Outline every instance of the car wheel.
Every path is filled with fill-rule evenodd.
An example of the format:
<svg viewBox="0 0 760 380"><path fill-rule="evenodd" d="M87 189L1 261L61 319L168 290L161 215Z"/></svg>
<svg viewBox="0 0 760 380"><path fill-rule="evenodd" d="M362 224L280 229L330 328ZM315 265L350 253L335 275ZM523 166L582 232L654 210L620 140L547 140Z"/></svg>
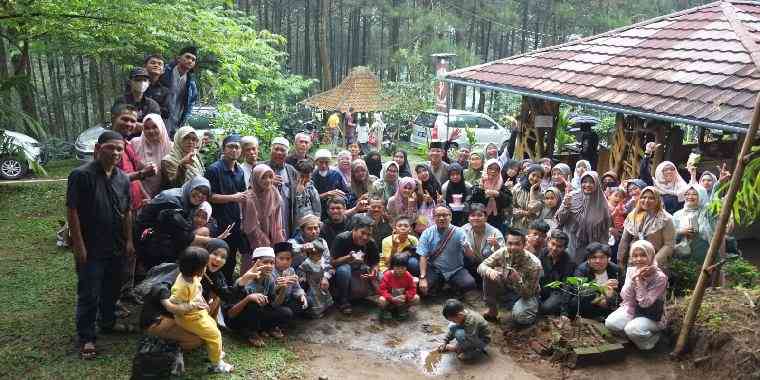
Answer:
<svg viewBox="0 0 760 380"><path fill-rule="evenodd" d="M28 170L26 163L23 162L14 157L5 157L0 159L0 176L4 179L10 180L14 180L22 178L27 174Z"/></svg>

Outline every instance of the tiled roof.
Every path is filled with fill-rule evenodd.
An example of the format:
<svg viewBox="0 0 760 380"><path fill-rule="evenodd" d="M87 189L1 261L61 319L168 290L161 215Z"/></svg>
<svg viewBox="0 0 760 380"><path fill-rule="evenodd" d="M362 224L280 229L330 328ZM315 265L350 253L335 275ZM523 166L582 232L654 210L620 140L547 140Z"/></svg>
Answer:
<svg viewBox="0 0 760 380"><path fill-rule="evenodd" d="M380 82L371 70L365 67L358 66L353 68L347 77L343 80L339 86L324 92L315 95L301 102L307 105L325 110L346 110L350 107L353 107L355 112L367 112L385 110L387 107L387 102L381 97L381 87Z"/></svg>
<svg viewBox="0 0 760 380"><path fill-rule="evenodd" d="M715 128L734 130L747 128L751 120L755 98L760 88L760 73L754 65L750 52L757 54L760 49L760 3L744 1L719 1L569 43L450 72L445 77L451 82L503 90L567 103L586 104L618 112ZM741 40L741 30L735 30L736 25L747 31L752 40L749 52Z"/></svg>

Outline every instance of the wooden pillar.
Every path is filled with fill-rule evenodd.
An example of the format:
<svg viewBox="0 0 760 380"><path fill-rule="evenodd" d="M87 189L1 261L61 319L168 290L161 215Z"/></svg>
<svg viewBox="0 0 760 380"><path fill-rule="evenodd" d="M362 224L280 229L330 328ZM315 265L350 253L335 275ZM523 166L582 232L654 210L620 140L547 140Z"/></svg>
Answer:
<svg viewBox="0 0 760 380"><path fill-rule="evenodd" d="M522 99L520 116L518 120L520 135L517 142L515 150L514 158L520 160L527 154L530 159L535 159L553 156L555 131L559 109L559 103L551 101L523 96ZM536 128L536 116L550 116L552 121L551 128Z"/></svg>

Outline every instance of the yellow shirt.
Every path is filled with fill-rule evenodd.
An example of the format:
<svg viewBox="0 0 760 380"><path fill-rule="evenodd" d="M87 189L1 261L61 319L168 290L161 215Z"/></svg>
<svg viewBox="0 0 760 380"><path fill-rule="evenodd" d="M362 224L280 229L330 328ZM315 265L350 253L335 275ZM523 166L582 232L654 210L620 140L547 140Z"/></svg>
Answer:
<svg viewBox="0 0 760 380"><path fill-rule="evenodd" d="M340 118L338 114L339 113L332 113L334 114L330 115L327 121L327 127L332 129L337 128L340 124Z"/></svg>
<svg viewBox="0 0 760 380"><path fill-rule="evenodd" d="M391 252L393 247L393 242L392 240L395 235L393 234L387 237L382 240L382 248L378 268L382 272L383 272L389 269L391 255L402 251L411 246L418 246L418 240L415 236L409 235L406 241L400 244L397 248L397 252Z"/></svg>

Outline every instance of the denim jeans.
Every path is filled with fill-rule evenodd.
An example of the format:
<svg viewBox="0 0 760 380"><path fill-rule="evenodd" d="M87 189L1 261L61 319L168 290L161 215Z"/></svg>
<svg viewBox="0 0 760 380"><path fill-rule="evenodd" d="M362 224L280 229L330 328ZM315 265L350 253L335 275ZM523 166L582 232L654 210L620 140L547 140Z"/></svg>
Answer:
<svg viewBox="0 0 760 380"><path fill-rule="evenodd" d="M512 307L512 320L518 324L525 325L530 325L535 322L539 309L539 301L537 296L527 297L520 297L516 292L501 281L493 281L485 277L483 280L483 291L486 305L490 307L497 307L502 302L509 304L516 300Z"/></svg>
<svg viewBox="0 0 760 380"><path fill-rule="evenodd" d="M435 269L432 265L428 265L428 271L427 275L428 279L428 285L430 289L436 289L446 283L461 291L468 291L476 288L476 284L474 279L470 274L468 270L463 267L446 280L442 273Z"/></svg>
<svg viewBox="0 0 760 380"><path fill-rule="evenodd" d="M351 290L350 285L351 285L352 269L349 264L344 264L337 267L333 279L332 277L336 292L336 297L337 305L344 305L349 303L350 293Z"/></svg>
<svg viewBox="0 0 760 380"><path fill-rule="evenodd" d="M76 328L80 343L94 342L96 338L96 319L100 318L99 323L100 327L112 327L115 322L115 305L118 298L122 279L122 274L124 263L124 256L113 256L105 258L91 257L78 270L76 316Z"/></svg>
<svg viewBox="0 0 760 380"><path fill-rule="evenodd" d="M482 340L477 336L467 336L465 330L462 326L454 324L450 324L449 329L453 334L457 343L457 347L465 354L469 354L476 353L484 349L488 344Z"/></svg>
<svg viewBox="0 0 760 380"><path fill-rule="evenodd" d="M413 275L411 276L419 277L420 269L419 262L419 258L417 257L409 257L408 261L407 266L408 271Z"/></svg>

